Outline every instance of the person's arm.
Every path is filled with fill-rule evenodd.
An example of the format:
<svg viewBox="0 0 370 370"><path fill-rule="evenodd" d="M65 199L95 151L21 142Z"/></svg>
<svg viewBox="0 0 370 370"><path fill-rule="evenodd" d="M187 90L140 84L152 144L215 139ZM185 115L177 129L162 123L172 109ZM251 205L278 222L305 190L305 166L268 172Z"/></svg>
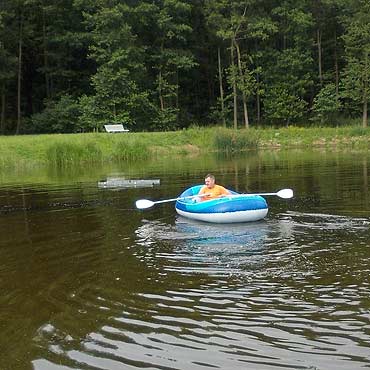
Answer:
<svg viewBox="0 0 370 370"><path fill-rule="evenodd" d="M200 190L198 194L199 196L195 198L194 197L195 202L199 202L205 200L206 198L206 196L210 195L207 192L208 188L205 186L203 186Z"/></svg>
<svg viewBox="0 0 370 370"><path fill-rule="evenodd" d="M224 197L230 195L231 193L230 194L229 190L222 186L219 186L220 197Z"/></svg>
<svg viewBox="0 0 370 370"><path fill-rule="evenodd" d="M205 191L205 186L203 186L198 193L198 195L200 195L204 193Z"/></svg>

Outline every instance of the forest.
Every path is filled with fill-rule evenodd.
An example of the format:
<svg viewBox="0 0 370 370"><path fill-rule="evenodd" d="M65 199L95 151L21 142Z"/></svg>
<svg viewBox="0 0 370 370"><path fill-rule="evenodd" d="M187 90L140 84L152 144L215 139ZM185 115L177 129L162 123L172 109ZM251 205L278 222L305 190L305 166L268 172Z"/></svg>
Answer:
<svg viewBox="0 0 370 370"><path fill-rule="evenodd" d="M0 135L101 131L106 123L121 123L132 131L162 131L183 129L193 125L204 126L219 125L236 128L299 125L336 126L356 120L366 127L368 123L370 61L370 0L84 0L0 0Z"/></svg>

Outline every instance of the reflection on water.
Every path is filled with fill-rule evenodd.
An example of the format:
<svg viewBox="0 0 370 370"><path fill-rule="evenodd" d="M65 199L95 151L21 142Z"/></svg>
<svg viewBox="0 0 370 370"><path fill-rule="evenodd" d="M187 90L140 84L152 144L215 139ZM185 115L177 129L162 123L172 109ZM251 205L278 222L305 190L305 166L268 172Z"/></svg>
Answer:
<svg viewBox="0 0 370 370"><path fill-rule="evenodd" d="M233 244L224 237L230 231L219 225L198 224L178 218L175 224L146 220L137 229L135 243L129 247L139 261L155 272L151 277L156 282L138 290L130 289L130 295L123 295L117 300L112 299L115 289L99 294L93 303L87 296L81 300L93 305L96 311L106 312L102 322L84 336L79 344L70 334L49 323L39 328L35 341L49 346L49 353L45 358L32 361L35 369L52 369L51 364L64 363L68 368L105 369L128 368L182 369L202 369L207 368L240 369L250 368L263 369L355 369L370 365L370 318L369 303L370 285L367 278L358 274L367 272L370 259L368 251L361 251L357 244L370 236L363 219L325 215L288 212L267 222L248 225L232 225ZM358 273L353 274L348 265L347 257L356 251L361 255L350 263ZM349 234L347 249L343 249L343 232ZM331 225L329 235L325 227Z"/></svg>
<svg viewBox="0 0 370 370"><path fill-rule="evenodd" d="M142 368L155 369L316 369L325 370L370 368L370 220L366 184L367 160L352 161L352 155L325 154L301 156L275 153L267 153L240 160L175 162L174 167L160 161L152 166L106 171L101 168L77 178L58 173L57 178L14 182L8 181L0 186L0 368L5 370L128 369ZM198 183L208 171L215 172L222 183L241 191L271 191L286 187L294 188L296 196L291 202L269 197L270 213L264 221L249 224L219 225L196 222L176 216L173 204L162 204L144 212L134 209L135 200L142 198L157 199L173 198L191 183ZM118 174L124 178L161 179L161 185L146 189L127 188L116 191L98 188L98 180Z"/></svg>
<svg viewBox="0 0 370 370"><path fill-rule="evenodd" d="M138 244L145 247L162 244L176 245L168 252L162 253L150 248L151 252L155 253L157 258L162 258L171 264L164 267L166 271L175 271L183 273L206 273L214 275L228 275L237 271L241 274L246 265L257 261L264 251L269 232L269 225L265 222L224 225L220 224L211 224L193 221L181 217L177 217L175 225L170 225L156 221L146 221L137 229ZM181 261L181 264L172 265L172 261ZM148 259L148 249L145 254Z"/></svg>

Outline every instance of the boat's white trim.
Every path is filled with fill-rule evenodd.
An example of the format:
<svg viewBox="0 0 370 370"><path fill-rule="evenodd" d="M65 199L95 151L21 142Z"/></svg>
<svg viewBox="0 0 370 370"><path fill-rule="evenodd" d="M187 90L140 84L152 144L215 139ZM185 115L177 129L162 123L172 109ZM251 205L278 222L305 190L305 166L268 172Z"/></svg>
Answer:
<svg viewBox="0 0 370 370"><path fill-rule="evenodd" d="M192 219L202 221L214 223L231 223L248 222L257 221L263 219L268 214L268 209L248 210L231 212L217 213L196 213L183 211L176 208L177 213L182 216Z"/></svg>

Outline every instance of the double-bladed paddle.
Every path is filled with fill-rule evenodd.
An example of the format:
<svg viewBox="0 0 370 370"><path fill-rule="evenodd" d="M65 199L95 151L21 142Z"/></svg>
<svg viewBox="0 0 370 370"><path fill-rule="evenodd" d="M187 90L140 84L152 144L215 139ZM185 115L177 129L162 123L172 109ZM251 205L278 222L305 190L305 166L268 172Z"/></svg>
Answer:
<svg viewBox="0 0 370 370"><path fill-rule="evenodd" d="M208 194L203 194L201 195L195 195L175 198L157 201L153 201L145 199L137 200L135 204L138 209L145 209L150 208L156 204L164 203L169 202L186 199L196 198L198 197L205 196ZM291 189L283 189L279 191L274 193L267 193L245 194L231 194L226 197L253 196L266 196L275 195L279 197L284 199L288 199L293 197L293 190Z"/></svg>

